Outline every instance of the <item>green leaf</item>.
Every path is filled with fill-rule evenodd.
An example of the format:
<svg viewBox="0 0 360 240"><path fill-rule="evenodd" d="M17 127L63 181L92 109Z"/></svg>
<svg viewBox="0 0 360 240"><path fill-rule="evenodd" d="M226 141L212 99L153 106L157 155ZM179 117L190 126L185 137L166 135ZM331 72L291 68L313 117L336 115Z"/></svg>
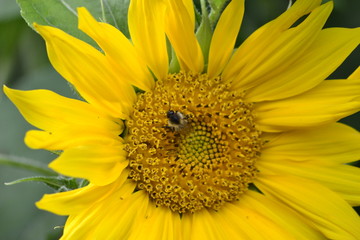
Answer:
<svg viewBox="0 0 360 240"><path fill-rule="evenodd" d="M10 166L27 170L35 172L49 176L57 176L58 174L53 171L46 166L41 165L39 162L32 160L29 159L12 156L1 154L0 155L0 164Z"/></svg>
<svg viewBox="0 0 360 240"><path fill-rule="evenodd" d="M79 185L76 180L77 179L62 177L64 176L56 176L58 177L52 176L33 176L35 177L31 177L23 178L10 182L5 183L5 185L12 185L25 182L39 182L43 183L52 188L58 191L67 191L75 189L79 187Z"/></svg>
<svg viewBox="0 0 360 240"><path fill-rule="evenodd" d="M130 39L130 35L128 30L128 26L127 22L128 22L127 16L129 4L130 0L106 0L108 1L104 1L105 9L105 15L110 17L107 17L107 22L111 24L119 29Z"/></svg>
<svg viewBox="0 0 360 240"><path fill-rule="evenodd" d="M129 3L129 0L72 0L17 0L18 3L21 9L21 15L32 29L34 21L35 22L41 25L47 25L56 27L84 41L96 46L93 40L91 39L77 28L77 14L76 7L86 7L93 16L99 21L105 21L113 25L122 31L127 36L129 37L127 25L127 11Z"/></svg>

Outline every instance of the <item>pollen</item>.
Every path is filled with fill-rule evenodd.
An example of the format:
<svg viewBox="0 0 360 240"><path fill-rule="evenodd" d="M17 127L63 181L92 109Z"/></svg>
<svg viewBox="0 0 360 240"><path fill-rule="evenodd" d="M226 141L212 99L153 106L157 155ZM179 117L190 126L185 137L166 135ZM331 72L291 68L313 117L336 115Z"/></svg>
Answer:
<svg viewBox="0 0 360 240"><path fill-rule="evenodd" d="M156 205L169 207L172 211L182 213L192 213L205 208L219 210L224 203L239 200L241 196L248 188L256 177L257 171L255 164L260 155L261 145L261 133L256 129L252 112L252 103L244 102L243 97L244 93L236 91L230 89L229 84L223 83L220 77L209 79L206 74L193 74L181 72L176 74L170 74L166 79L157 81L154 89L150 92L140 93L131 117L125 122L128 129L125 149L128 153L130 173L128 177L137 183L137 189L146 191ZM187 120L180 127L175 129L169 125L168 111L180 114Z"/></svg>

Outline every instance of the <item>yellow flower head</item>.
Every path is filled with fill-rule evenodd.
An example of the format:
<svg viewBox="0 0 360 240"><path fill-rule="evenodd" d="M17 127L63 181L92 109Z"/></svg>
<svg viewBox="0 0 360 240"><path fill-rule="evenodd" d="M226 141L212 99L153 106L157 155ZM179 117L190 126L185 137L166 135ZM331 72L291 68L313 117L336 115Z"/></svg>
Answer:
<svg viewBox="0 0 360 240"><path fill-rule="evenodd" d="M44 196L36 205L40 208L62 215L69 215L62 239L215 239L360 239L360 219L351 206L360 205L360 169L344 164L360 159L360 134L355 130L336 121L360 110L360 68L347 79L325 80L360 43L360 29L322 28L333 7L332 1L322 5L320 0L299 0L282 15L257 30L234 52L234 46L244 11L244 0L232 0L221 15L214 31L208 52L204 52L194 33L195 25L194 8L191 0L131 0L128 16L131 41L111 25L96 21L85 8L78 8L79 28L96 41L101 51L53 27L34 25L45 40L50 61L57 71L78 90L84 101L66 98L46 90L21 91L4 88L6 94L14 102L28 122L42 130L28 131L25 140L28 146L35 149L62 150L61 155L49 165L53 170L68 176L87 179L90 184L79 189ZM295 25L304 16L304 20Z"/></svg>

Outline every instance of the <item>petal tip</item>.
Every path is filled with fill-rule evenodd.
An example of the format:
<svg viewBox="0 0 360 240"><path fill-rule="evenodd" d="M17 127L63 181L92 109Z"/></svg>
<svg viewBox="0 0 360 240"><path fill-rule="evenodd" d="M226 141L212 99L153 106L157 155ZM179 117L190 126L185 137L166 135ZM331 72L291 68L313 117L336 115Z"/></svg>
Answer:
<svg viewBox="0 0 360 240"><path fill-rule="evenodd" d="M17 93L15 92L19 92L19 90L14 89L10 88L5 85L3 85L3 91L6 96L12 101L13 101L14 95Z"/></svg>
<svg viewBox="0 0 360 240"><path fill-rule="evenodd" d="M3 91L6 92L11 88L8 88L4 83L3 87Z"/></svg>
<svg viewBox="0 0 360 240"><path fill-rule="evenodd" d="M78 14L83 13L84 13L88 12L86 8L84 7L78 7L77 10Z"/></svg>

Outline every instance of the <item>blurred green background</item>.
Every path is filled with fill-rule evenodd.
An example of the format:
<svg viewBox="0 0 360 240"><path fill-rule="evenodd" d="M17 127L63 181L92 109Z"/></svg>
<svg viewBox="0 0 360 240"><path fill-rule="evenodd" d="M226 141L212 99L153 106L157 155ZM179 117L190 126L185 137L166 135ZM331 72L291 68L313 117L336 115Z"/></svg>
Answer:
<svg viewBox="0 0 360 240"><path fill-rule="evenodd" d="M0 0L0 83L13 88L25 90L30 89L49 89L66 96L75 97L65 81L57 74L48 62L44 42L21 18L19 8L14 0ZM62 226L66 219L37 209L34 204L45 193L50 193L54 191L43 184L37 183L23 183L5 187L4 182L9 182L17 179L35 175L31 172L6 166L0 166L0 239L11 240L15 239L24 240L58 239L62 229L54 229L55 226ZM32 128L22 117L1 91L0 96L0 154L25 157L39 161L45 165L55 158L56 156L46 151L28 149L23 142L23 138L26 131ZM246 5L246 12L239 40L243 39L258 27L282 13L287 8L288 0L247 0ZM360 27L360 0L335 0L335 8L328 22L326 27ZM360 49L357 49L330 78L345 78L360 65ZM360 130L360 113L342 120L348 124Z"/></svg>

